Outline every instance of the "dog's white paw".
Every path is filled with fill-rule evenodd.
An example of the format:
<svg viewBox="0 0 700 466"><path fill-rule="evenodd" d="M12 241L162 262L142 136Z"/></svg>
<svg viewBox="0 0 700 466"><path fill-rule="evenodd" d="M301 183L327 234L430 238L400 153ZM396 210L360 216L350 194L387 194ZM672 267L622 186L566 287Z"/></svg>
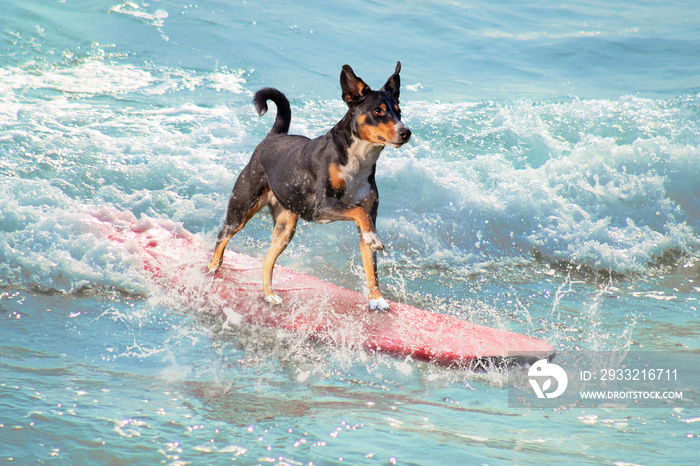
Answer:
<svg viewBox="0 0 700 466"><path fill-rule="evenodd" d="M375 251L383 250L384 246L379 237L376 233L373 232L363 233L363 239L366 244L369 245L372 250Z"/></svg>
<svg viewBox="0 0 700 466"><path fill-rule="evenodd" d="M388 311L389 309L389 305L384 299L380 297L379 299L370 299L369 302L369 309L371 310Z"/></svg>
<svg viewBox="0 0 700 466"><path fill-rule="evenodd" d="M275 294L270 294L272 295L265 295L264 298L265 301L273 305L279 305L283 303L283 299L282 298Z"/></svg>
<svg viewBox="0 0 700 466"><path fill-rule="evenodd" d="M220 262L212 260L212 261L209 262L207 266L207 270L208 272L213 274L214 273L217 271L221 264Z"/></svg>

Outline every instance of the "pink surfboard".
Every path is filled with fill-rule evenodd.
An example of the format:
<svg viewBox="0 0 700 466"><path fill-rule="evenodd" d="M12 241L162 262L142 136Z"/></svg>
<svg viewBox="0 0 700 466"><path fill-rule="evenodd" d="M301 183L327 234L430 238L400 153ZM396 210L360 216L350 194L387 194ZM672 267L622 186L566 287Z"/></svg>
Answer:
<svg viewBox="0 0 700 466"><path fill-rule="evenodd" d="M367 299L363 294L337 286L319 278L276 266L274 271L273 288L284 301L279 305L272 305L262 299L262 262L249 256L236 253L231 248L226 252L223 266L214 275L206 269L212 250L201 239L172 222L147 219L137 220L130 214L101 213L94 216L101 230L113 241L123 244L127 249L140 255L146 272L163 291L175 296L187 308L224 314L229 321L278 328L306 334L311 339L331 343L356 344L370 351L378 351L444 365L477 367L481 364L514 364L530 363L543 358L553 358L555 353L550 344L542 340L520 334L470 323L454 317L390 301L390 312L368 311Z"/></svg>

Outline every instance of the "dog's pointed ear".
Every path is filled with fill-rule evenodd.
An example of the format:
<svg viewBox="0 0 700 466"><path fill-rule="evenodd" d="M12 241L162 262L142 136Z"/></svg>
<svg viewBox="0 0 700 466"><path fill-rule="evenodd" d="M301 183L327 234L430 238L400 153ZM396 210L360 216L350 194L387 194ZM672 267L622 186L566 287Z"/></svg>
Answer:
<svg viewBox="0 0 700 466"><path fill-rule="evenodd" d="M392 76L388 79L386 83L382 89L391 93L396 101L399 102L400 86L400 78L399 74L401 70L401 64L398 60L397 63L396 68Z"/></svg>
<svg viewBox="0 0 700 466"><path fill-rule="evenodd" d="M369 86L360 78L356 76L354 72L350 66L346 64L342 68L340 79L342 94L342 99L348 104L361 102L370 90Z"/></svg>

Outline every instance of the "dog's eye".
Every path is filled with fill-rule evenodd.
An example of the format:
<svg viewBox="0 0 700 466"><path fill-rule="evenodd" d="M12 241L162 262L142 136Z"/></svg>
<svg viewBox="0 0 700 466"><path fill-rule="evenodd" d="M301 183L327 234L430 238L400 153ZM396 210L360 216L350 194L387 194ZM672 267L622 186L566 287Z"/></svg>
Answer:
<svg viewBox="0 0 700 466"><path fill-rule="evenodd" d="M376 108L378 109L375 109L374 114L377 116L383 116L384 112L385 111L380 108Z"/></svg>

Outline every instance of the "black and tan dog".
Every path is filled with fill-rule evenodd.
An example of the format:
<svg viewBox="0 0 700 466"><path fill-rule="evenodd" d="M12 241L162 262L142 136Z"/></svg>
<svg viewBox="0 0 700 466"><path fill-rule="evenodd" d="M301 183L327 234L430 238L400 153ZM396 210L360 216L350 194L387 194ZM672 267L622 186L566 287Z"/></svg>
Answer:
<svg viewBox="0 0 700 466"><path fill-rule="evenodd" d="M349 107L347 113L328 133L315 139L288 134L291 118L291 110L287 98L277 89L266 88L257 92L254 98L256 108L261 117L267 110L267 100L272 100L277 105L277 116L270 132L254 151L250 161L238 177L229 201L224 227L219 234L213 257L208 268L214 272L222 264L224 250L229 240L263 207L269 206L274 222L272 243L263 264L263 284L264 300L279 305L283 300L273 292L271 284L275 261L291 241L299 218L312 222L325 223L342 220L355 222L360 234L361 256L369 290L369 309L387 310L389 306L381 296L377 278L376 252L384 248L376 230L378 203L378 193L375 181L376 163L384 146L399 147L409 140L411 132L401 121L401 113L399 108L400 62L397 62L395 72L379 91L374 91L358 77L348 65L343 66L340 77L342 97Z"/></svg>

